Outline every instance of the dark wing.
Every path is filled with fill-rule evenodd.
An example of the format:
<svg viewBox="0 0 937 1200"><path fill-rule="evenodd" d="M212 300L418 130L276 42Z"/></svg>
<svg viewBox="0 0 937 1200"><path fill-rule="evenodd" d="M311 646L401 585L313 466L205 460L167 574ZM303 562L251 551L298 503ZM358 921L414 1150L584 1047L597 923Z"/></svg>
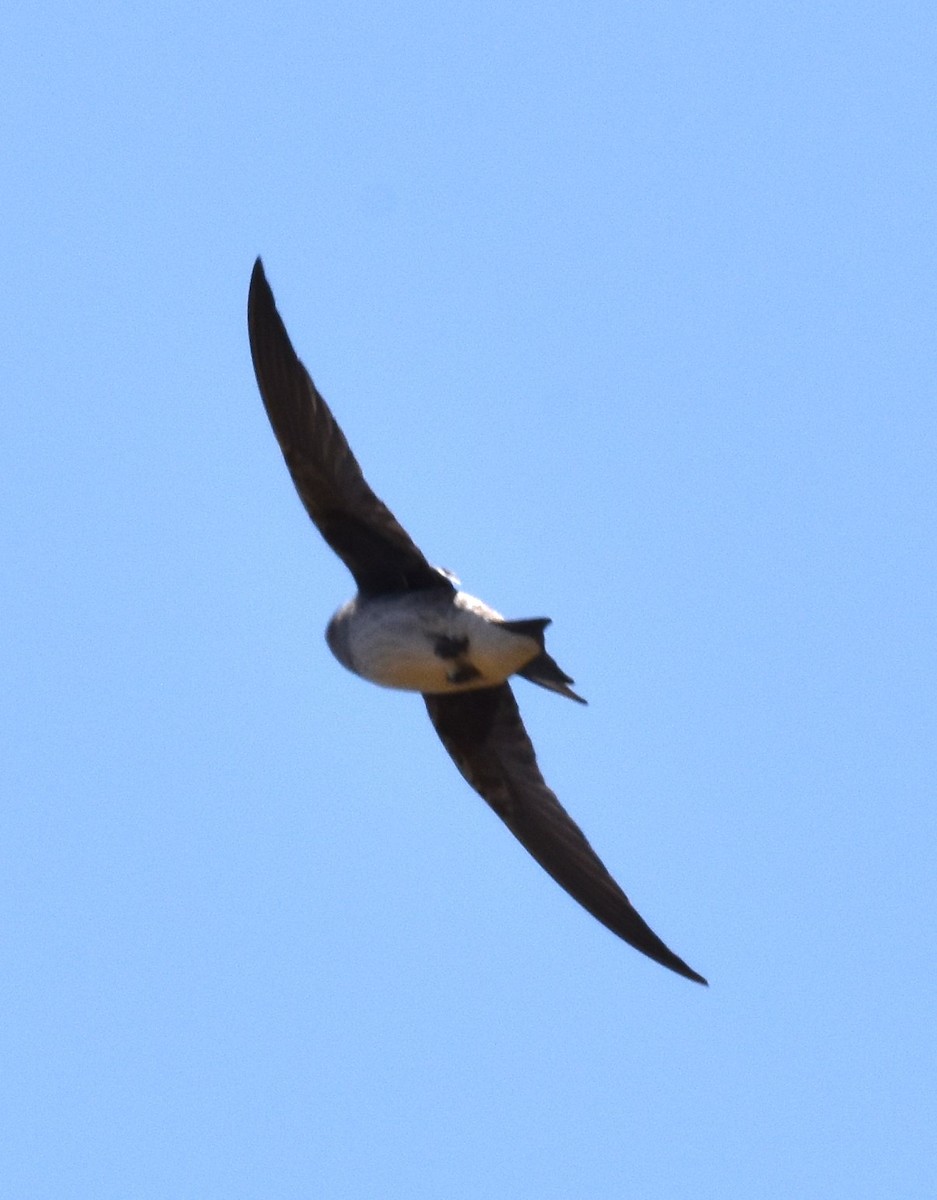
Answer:
<svg viewBox="0 0 937 1200"><path fill-rule="evenodd" d="M430 564L387 508L371 490L339 426L293 348L258 257L253 270L248 298L248 327L253 364L263 402L299 496L326 541L352 572L360 590L369 595L431 587L452 587Z"/></svg>
<svg viewBox="0 0 937 1200"><path fill-rule="evenodd" d="M482 796L536 861L577 901L608 928L645 955L689 979L706 985L707 981L676 956L644 922L543 779L509 684L497 687L450 694L423 695L429 714L442 742L468 783Z"/></svg>

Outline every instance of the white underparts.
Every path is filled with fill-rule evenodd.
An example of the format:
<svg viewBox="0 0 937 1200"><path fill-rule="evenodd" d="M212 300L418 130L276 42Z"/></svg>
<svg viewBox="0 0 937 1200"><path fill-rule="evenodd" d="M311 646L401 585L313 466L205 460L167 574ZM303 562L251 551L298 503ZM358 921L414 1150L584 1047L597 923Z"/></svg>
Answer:
<svg viewBox="0 0 937 1200"><path fill-rule="evenodd" d="M438 590L367 599L357 598L342 607L331 620L326 632L328 644L339 661L351 671L381 686L420 692L441 693L499 685L541 653L536 639L510 632L500 624L500 614L467 593Z"/></svg>

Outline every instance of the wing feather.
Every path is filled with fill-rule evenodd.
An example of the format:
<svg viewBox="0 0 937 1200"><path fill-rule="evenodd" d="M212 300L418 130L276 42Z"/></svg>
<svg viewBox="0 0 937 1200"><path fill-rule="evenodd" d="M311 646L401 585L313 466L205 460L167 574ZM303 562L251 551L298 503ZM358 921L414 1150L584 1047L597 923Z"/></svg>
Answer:
<svg viewBox="0 0 937 1200"><path fill-rule="evenodd" d="M295 486L308 513L328 543L353 574L362 593L377 594L431 587L448 587L452 585L431 566L393 515L369 487L340 427L293 348L258 257L252 274L248 303L248 325L253 365L264 405Z"/></svg>
<svg viewBox="0 0 937 1200"><path fill-rule="evenodd" d="M703 984L707 981L668 948L639 915L580 830L545 783L509 684L497 687L443 695L424 695L428 713L441 740L467 782L482 796L536 861L578 902L609 929L645 955L689 979Z"/></svg>

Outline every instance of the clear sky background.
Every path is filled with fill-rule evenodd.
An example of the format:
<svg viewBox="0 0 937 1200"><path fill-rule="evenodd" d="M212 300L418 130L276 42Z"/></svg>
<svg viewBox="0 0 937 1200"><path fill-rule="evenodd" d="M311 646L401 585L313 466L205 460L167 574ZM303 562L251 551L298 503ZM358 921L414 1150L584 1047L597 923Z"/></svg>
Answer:
<svg viewBox="0 0 937 1200"><path fill-rule="evenodd" d="M0 18L3 402L0 616L0 1191L14 1198L719 1198L928 1198L937 1195L935 661L937 9L911 3L227 4L8 4ZM708 992L652 964L596 924L536 867L449 763L417 698L369 687L331 660L322 629L353 583L304 516L267 423L252 375L244 317L248 277L260 252L294 340L377 489L428 555L509 616L551 615L550 648L591 704L585 709L519 682L516 690L546 776L654 929L712 983Z"/></svg>

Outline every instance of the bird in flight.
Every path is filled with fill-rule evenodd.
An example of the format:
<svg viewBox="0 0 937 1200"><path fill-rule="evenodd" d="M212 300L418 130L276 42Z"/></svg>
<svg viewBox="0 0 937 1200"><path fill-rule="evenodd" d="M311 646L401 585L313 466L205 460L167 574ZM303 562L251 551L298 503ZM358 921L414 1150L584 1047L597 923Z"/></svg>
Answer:
<svg viewBox="0 0 937 1200"><path fill-rule="evenodd" d="M421 693L436 732L464 778L484 799L536 861L588 912L637 950L688 979L705 985L707 981L670 950L645 922L544 781L508 679L514 674L584 704L544 645L545 618L507 620L482 601L460 590L451 573L431 565L382 501L372 492L337 422L293 348L258 257L250 280L248 324L253 365L262 399L297 492L314 524L356 580L357 595L333 614L325 635L333 655L350 671L379 685Z"/></svg>

